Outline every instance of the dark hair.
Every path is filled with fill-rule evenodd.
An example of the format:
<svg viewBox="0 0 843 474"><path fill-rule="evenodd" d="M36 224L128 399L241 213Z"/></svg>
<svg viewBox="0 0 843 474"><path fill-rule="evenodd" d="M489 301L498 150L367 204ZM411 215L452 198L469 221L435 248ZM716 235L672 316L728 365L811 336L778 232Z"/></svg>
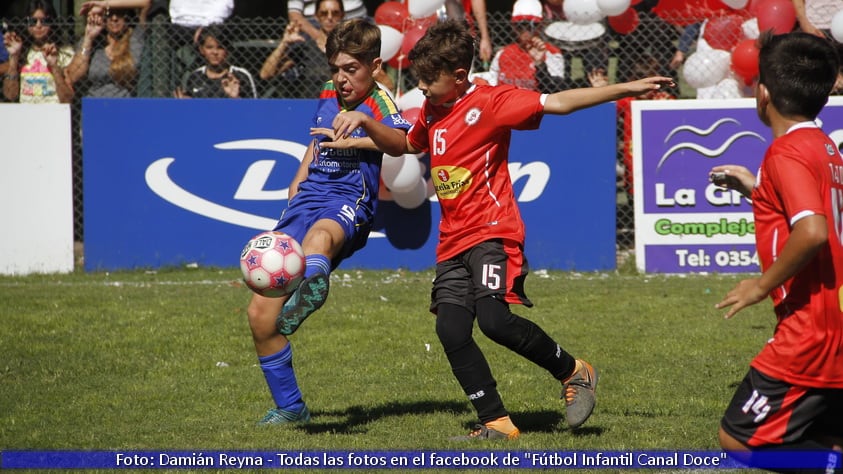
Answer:
<svg viewBox="0 0 843 474"><path fill-rule="evenodd" d="M52 3L48 0L32 0L27 4L26 15L26 20L32 17L36 11L40 10L44 12L46 18L51 21L49 33L45 42L59 44L59 29L56 24L58 20L56 11ZM25 60L27 52L32 45L32 38L28 31L21 35L22 41L22 50L23 59Z"/></svg>
<svg viewBox="0 0 843 474"><path fill-rule="evenodd" d="M381 42L380 29L374 24L362 19L351 19L341 23L329 33L326 43L326 56L331 63L340 53L345 53L364 63L369 64L380 56Z"/></svg>
<svg viewBox="0 0 843 474"><path fill-rule="evenodd" d="M213 38L219 45L230 53L232 48L224 27L222 24L211 24L201 29L197 39L197 47L201 47L207 38Z"/></svg>
<svg viewBox="0 0 843 474"><path fill-rule="evenodd" d="M827 39L801 32L777 35L766 32L759 37L759 83L764 85L769 92L772 104L784 117L800 116L812 119L816 117L825 105L836 80L839 68L839 62L835 48Z"/></svg>
<svg viewBox="0 0 843 474"><path fill-rule="evenodd" d="M426 82L434 82L442 72L452 73L460 68L470 70L474 58L475 42L464 21L453 19L449 19L431 25L425 34L416 44L409 53L409 59L418 78Z"/></svg>

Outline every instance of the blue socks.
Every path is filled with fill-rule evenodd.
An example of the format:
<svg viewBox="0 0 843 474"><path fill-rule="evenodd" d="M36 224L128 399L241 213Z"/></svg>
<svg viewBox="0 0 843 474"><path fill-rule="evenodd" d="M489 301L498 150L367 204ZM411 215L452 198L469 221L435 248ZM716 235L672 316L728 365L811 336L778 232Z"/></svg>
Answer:
<svg viewBox="0 0 843 474"><path fill-rule="evenodd" d="M326 256L318 254L306 255L306 267L304 275L305 279L319 273L330 276L331 266L330 260Z"/></svg>
<svg viewBox="0 0 843 474"><path fill-rule="evenodd" d="M294 412L299 412L304 405L301 392L298 386L292 363L292 350L289 343L280 352L267 356L259 357L260 366L264 373L269 389L277 407Z"/></svg>

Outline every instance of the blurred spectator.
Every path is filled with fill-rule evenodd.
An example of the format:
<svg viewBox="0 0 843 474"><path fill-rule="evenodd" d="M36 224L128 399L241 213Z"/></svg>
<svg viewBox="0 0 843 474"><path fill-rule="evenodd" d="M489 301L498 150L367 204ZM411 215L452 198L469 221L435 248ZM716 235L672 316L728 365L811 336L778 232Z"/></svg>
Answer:
<svg viewBox="0 0 843 474"><path fill-rule="evenodd" d="M565 73L565 60L560 49L544 40L540 34L542 23L542 8L539 0L517 0L513 7L511 22L515 37L515 41L499 50L492 61L489 75L485 77L491 85L508 84L521 88L550 93L559 90Z"/></svg>
<svg viewBox="0 0 843 474"><path fill-rule="evenodd" d="M130 26L130 21L134 19L132 10L126 6L142 9L149 7L150 0L114 0L109 3L102 0L83 4L82 12L87 12L87 17L85 33L79 44L78 51L68 69L68 77L73 85L80 83L86 87L82 95L98 97L129 97L134 95L141 55L144 43L145 25Z"/></svg>
<svg viewBox="0 0 843 474"><path fill-rule="evenodd" d="M290 20L278 45L266 59L260 70L260 79L274 82L277 97L286 97L311 98L317 97L323 85L331 76L329 64L325 56L325 43L320 43L303 33L300 21ZM325 38L344 18L343 0L316 0L316 16L321 34Z"/></svg>
<svg viewBox="0 0 843 474"><path fill-rule="evenodd" d="M221 25L211 25L201 29L198 39L200 56L206 61L204 65L193 71L186 74L182 82L182 87L177 88L174 95L178 98L257 98L255 85L252 75L244 68L228 64L228 54L230 47L224 34Z"/></svg>
<svg viewBox="0 0 843 474"><path fill-rule="evenodd" d="M820 36L830 37L831 18L839 11L843 11L843 0L792 0L796 13L799 28L805 32Z"/></svg>
<svg viewBox="0 0 843 474"><path fill-rule="evenodd" d="M4 33L4 44L9 56L7 72L3 76L3 94L7 100L23 103L71 103L74 93L72 87L66 77L65 70L73 58L73 48L69 45L60 45L54 26L56 19L55 9L49 0L33 0L28 3L26 22L27 33L21 35L13 31Z"/></svg>
<svg viewBox="0 0 843 474"><path fill-rule="evenodd" d="M301 31L317 42L323 51L327 35L321 29L319 25L319 20L316 16L317 6L317 0L287 0L288 18L288 22L296 22L300 25ZM367 17L367 10L362 0L344 0L344 4L345 18L349 19Z"/></svg>
<svg viewBox="0 0 843 474"><path fill-rule="evenodd" d="M196 67L201 61L197 54L198 34L204 26L222 24L231 16L234 6L234 0L170 0L168 9L171 22L173 26L169 32L168 37L173 55L173 79L181 78L184 73Z"/></svg>
<svg viewBox="0 0 843 474"><path fill-rule="evenodd" d="M582 25L569 22L564 12L564 0L541 0L542 12L545 22L563 27L554 31L553 39L557 41L556 45L561 49L566 58L564 75L565 79L564 88L588 87L588 75L605 73L608 69L609 55L608 44L609 36L603 21L588 25ZM582 63L584 78L574 78L572 67L575 57Z"/></svg>
<svg viewBox="0 0 843 474"><path fill-rule="evenodd" d="M6 49L3 41L0 41L0 75L5 74L8 70L8 53Z"/></svg>
<svg viewBox="0 0 843 474"><path fill-rule="evenodd" d="M651 10L658 4L658 0L643 0L632 7L637 11L640 21L639 25L630 33L623 35L617 35L618 46L616 50L618 61L616 81L623 82L632 80L635 75L635 67L640 61L647 57L655 58L659 67L655 74L674 77L678 85L678 76L675 69L671 69L677 49L676 43L681 34L678 28L662 19Z"/></svg>
<svg viewBox="0 0 843 474"><path fill-rule="evenodd" d="M488 69L489 62L492 58L493 50L491 37L489 32L488 23L486 0L446 0L445 4L446 10L446 14L448 18L463 18L468 22L473 34L479 37L479 59L482 63L484 69Z"/></svg>
<svg viewBox="0 0 843 474"><path fill-rule="evenodd" d="M701 23L695 23L684 27L678 41L676 50L669 64L669 68L672 70L678 70L682 65L689 54L690 51L700 32Z"/></svg>

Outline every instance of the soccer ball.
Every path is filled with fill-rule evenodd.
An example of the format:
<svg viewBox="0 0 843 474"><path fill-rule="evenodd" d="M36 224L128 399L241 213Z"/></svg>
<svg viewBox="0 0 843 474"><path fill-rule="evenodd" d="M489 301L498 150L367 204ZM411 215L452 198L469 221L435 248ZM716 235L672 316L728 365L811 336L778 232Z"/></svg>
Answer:
<svg viewBox="0 0 843 474"><path fill-rule="evenodd" d="M258 234L249 241L242 250L240 257L240 266L245 284L255 292L263 296L272 297L279 297L292 293L299 285L303 278L305 267L305 257L299 243L284 232L271 231Z"/></svg>

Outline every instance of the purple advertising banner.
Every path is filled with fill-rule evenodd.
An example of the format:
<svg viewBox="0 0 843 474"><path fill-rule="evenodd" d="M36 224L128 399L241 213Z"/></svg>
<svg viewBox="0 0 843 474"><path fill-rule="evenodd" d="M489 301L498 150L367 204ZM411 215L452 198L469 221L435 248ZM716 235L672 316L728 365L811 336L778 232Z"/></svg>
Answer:
<svg viewBox="0 0 843 474"><path fill-rule="evenodd" d="M742 165L755 172L772 140L771 131L757 118L754 99L718 100L632 101L636 265L639 270L647 273L756 272L760 270L754 245L755 233L751 202L735 191L726 190L710 183L708 177L711 166L727 164ZM824 131L839 144L843 142L843 98L833 97L819 116Z"/></svg>

